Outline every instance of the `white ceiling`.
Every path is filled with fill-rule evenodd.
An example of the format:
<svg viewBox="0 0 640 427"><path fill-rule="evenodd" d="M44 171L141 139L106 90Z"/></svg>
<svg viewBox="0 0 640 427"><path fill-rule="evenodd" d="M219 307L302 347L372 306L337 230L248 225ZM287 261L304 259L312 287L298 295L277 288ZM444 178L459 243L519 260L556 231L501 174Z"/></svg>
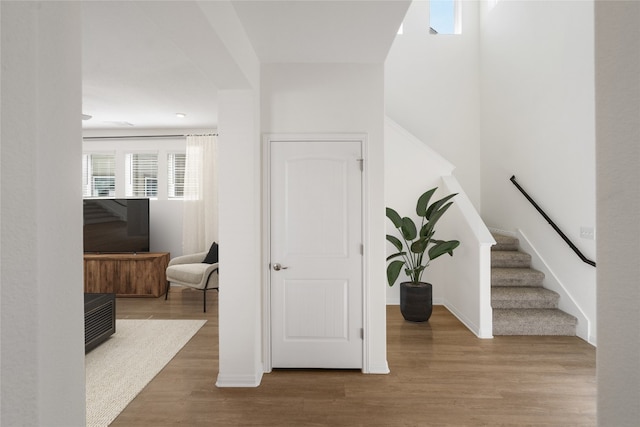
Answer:
<svg viewBox="0 0 640 427"><path fill-rule="evenodd" d="M195 127L213 127L217 121L216 88L189 59L180 48L159 31L155 24L135 2L84 2L83 10L83 113L93 115L93 119L82 122L85 129L99 128L116 129ZM184 120L176 117L177 112L185 112L188 116Z"/></svg>
<svg viewBox="0 0 640 427"><path fill-rule="evenodd" d="M177 1L173 2L92 1L83 3L83 112L94 117L82 123L84 129L130 129L181 128L204 129L217 127L217 92L211 58L194 59L193 52L207 52L208 44L212 44L215 32L202 10L207 8L206 2ZM231 3L258 58L262 63L285 62L336 62L383 63L410 0L368 0L342 1L332 0L304 1L237 1ZM158 15L172 19L173 29L167 30L166 20L159 20ZM185 118L177 118L175 113L187 113Z"/></svg>
<svg viewBox="0 0 640 427"><path fill-rule="evenodd" d="M383 62L405 14L410 1L383 1L379 0L331 1L239 1L234 3L234 7L257 54L261 61L270 63L277 62L283 63L292 62L378 63Z"/></svg>

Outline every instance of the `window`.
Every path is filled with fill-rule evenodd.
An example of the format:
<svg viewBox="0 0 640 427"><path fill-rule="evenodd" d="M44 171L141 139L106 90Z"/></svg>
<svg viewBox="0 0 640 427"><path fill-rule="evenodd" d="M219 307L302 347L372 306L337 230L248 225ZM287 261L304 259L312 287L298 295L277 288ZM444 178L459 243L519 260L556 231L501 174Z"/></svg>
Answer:
<svg viewBox="0 0 640 427"><path fill-rule="evenodd" d="M186 153L169 153L168 156L168 198L182 198L184 195L184 185L185 169Z"/></svg>
<svg viewBox="0 0 640 427"><path fill-rule="evenodd" d="M125 163L126 169L126 186L125 195L128 197L157 197L157 180L158 158L157 153L130 153L126 155Z"/></svg>
<svg viewBox="0 0 640 427"><path fill-rule="evenodd" d="M460 0L430 0L429 4L430 26L430 33L435 34L461 34L460 4Z"/></svg>
<svg viewBox="0 0 640 427"><path fill-rule="evenodd" d="M148 197L157 197L157 178L144 177L145 192L145 196Z"/></svg>
<svg viewBox="0 0 640 427"><path fill-rule="evenodd" d="M115 197L115 154L111 153L104 154L83 154L82 167L82 173L83 197Z"/></svg>
<svg viewBox="0 0 640 427"><path fill-rule="evenodd" d="M146 140L138 143L108 143L88 141L84 143L84 148L82 158L82 192L83 198L101 197L106 198L148 198L160 200L183 200L185 195L186 161L185 145L183 141L176 140L165 145L149 144Z"/></svg>

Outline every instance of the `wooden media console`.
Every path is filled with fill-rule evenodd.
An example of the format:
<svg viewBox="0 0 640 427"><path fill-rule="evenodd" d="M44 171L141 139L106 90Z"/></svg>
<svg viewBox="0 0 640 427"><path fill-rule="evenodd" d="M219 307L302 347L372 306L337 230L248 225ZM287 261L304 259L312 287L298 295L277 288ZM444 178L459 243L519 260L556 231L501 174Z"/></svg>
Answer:
<svg viewBox="0 0 640 427"><path fill-rule="evenodd" d="M168 265L170 254L166 252L159 252L155 253L119 254L84 254L84 293L113 293L119 297L128 296L157 297L163 295L166 290L166 269Z"/></svg>

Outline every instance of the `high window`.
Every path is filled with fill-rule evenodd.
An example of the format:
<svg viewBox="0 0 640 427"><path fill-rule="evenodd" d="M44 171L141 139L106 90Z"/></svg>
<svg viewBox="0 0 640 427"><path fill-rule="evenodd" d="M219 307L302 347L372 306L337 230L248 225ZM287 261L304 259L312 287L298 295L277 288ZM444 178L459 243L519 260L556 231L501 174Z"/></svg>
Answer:
<svg viewBox="0 0 640 427"><path fill-rule="evenodd" d="M83 154L82 163L82 175L83 197L115 197L115 153L92 153L90 154Z"/></svg>
<svg viewBox="0 0 640 427"><path fill-rule="evenodd" d="M130 153L126 155L125 165L126 174L125 178L126 186L125 195L128 197L140 197L155 198L158 194L158 157L156 153Z"/></svg>
<svg viewBox="0 0 640 427"><path fill-rule="evenodd" d="M430 27L430 32L433 34L443 34L447 35L456 34L461 34L461 4L460 0L430 0L429 5L429 13L430 17L429 21Z"/></svg>

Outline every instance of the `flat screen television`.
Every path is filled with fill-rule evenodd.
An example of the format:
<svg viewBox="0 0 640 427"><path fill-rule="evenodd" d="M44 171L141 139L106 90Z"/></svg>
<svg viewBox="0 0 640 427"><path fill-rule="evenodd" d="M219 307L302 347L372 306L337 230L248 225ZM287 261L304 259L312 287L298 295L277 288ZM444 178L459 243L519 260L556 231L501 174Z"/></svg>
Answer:
<svg viewBox="0 0 640 427"><path fill-rule="evenodd" d="M84 223L83 232L85 253L136 253L149 251L149 199L120 199L112 198L104 199L83 199L83 211Z"/></svg>

